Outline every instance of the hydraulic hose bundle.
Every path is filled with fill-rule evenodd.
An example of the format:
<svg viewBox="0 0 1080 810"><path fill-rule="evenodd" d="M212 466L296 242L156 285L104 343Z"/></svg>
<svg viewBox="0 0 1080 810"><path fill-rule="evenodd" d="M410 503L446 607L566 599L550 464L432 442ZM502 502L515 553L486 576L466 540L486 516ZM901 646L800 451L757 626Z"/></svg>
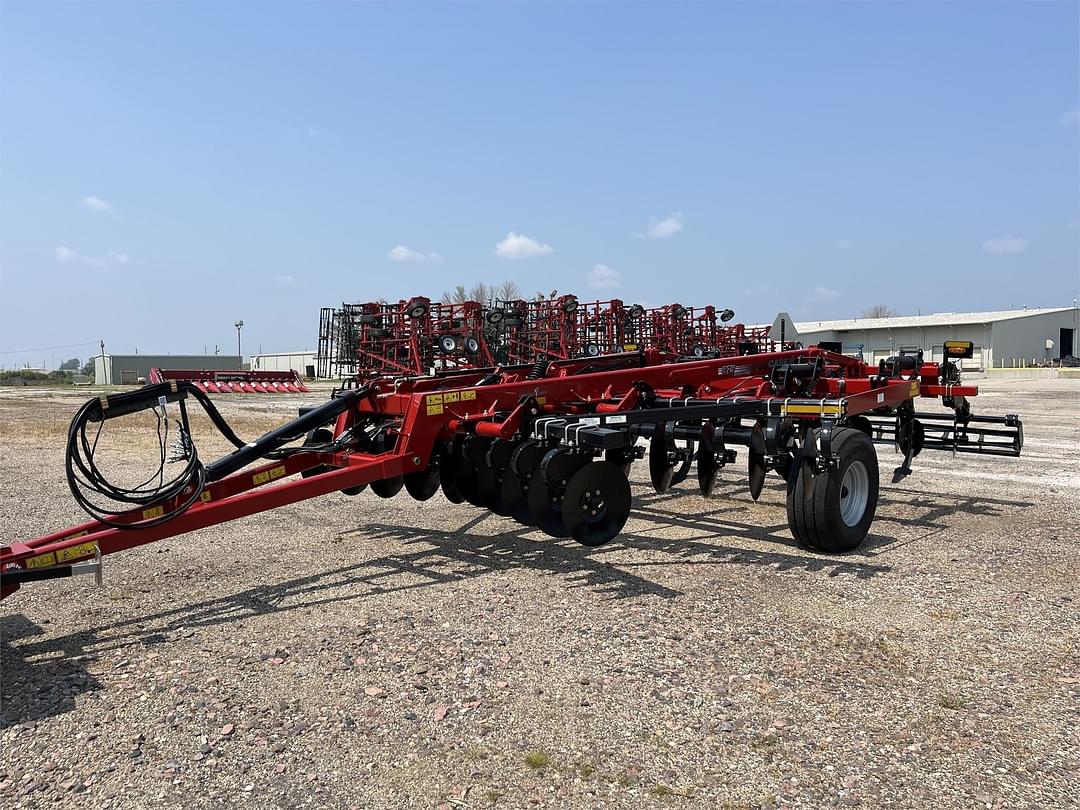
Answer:
<svg viewBox="0 0 1080 810"><path fill-rule="evenodd" d="M235 434L207 396L191 383L177 382L148 386L136 391L90 400L79 409L69 427L65 458L65 469L69 488L81 508L100 522L116 528L148 527L164 523L182 513L197 501L207 480L206 470L199 457L193 441L184 400L189 393L198 401L220 432L239 449L245 443ZM156 415L159 450L158 468L147 480L133 486L122 486L109 480L95 461L95 454L106 420L149 409ZM176 503L173 508L145 518L136 524L118 521L110 517L126 508L147 510L168 503ZM170 402L179 402L181 418L177 424L177 456L171 459L166 455L170 428L165 406ZM168 461L184 461L183 466L176 475L166 480L165 472ZM93 498L95 494L114 502L108 506L97 503Z"/></svg>
<svg viewBox="0 0 1080 810"><path fill-rule="evenodd" d="M170 381L115 395L90 400L80 408L69 427L65 458L65 469L69 488L81 508L102 524L121 529L142 529L162 524L177 517L197 502L206 484L220 479L259 459L284 457L297 452L335 449L338 443L285 449L285 444L303 437L307 431L325 425L357 398L368 394L368 388L340 392L326 404L310 410L298 419L251 442L245 442L235 433L207 395L192 382ZM109 480L93 458L106 420L150 409L156 414L159 451L157 469L147 480L133 486L122 486ZM204 410L214 426L237 449L205 467L194 445L185 402L188 396L193 397ZM169 423L165 408L171 401L179 404L178 436L172 455L168 451ZM183 461L180 472L166 481L165 472L167 463ZM116 520L117 513L142 509L141 518ZM113 501L109 506L95 502L94 495Z"/></svg>

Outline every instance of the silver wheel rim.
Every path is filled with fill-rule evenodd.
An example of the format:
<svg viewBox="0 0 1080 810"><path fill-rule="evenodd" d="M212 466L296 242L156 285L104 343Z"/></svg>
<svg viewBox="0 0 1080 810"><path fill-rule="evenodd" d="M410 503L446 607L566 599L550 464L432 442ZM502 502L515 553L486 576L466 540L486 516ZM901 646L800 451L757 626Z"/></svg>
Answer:
<svg viewBox="0 0 1080 810"><path fill-rule="evenodd" d="M864 464L860 461L853 461L846 469L841 485L840 498L840 506L841 518L846 526L853 527L859 523L864 515L869 497L869 474Z"/></svg>

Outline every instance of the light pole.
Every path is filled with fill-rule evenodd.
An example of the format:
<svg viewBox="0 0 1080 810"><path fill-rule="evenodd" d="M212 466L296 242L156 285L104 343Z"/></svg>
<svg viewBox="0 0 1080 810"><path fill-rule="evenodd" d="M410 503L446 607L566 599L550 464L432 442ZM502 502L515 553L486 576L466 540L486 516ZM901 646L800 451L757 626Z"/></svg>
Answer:
<svg viewBox="0 0 1080 810"><path fill-rule="evenodd" d="M234 325L237 330L237 335L238 357L240 366L242 369L241 333L241 330L244 325L243 320L237 320Z"/></svg>

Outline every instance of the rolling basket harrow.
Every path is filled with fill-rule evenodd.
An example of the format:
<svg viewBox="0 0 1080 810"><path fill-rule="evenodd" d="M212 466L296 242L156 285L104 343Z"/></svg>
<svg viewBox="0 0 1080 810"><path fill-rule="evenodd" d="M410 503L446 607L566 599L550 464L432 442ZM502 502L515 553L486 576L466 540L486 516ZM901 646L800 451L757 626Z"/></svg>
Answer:
<svg viewBox="0 0 1080 810"><path fill-rule="evenodd" d="M874 440L894 443L904 453L900 476L923 450L1019 455L1024 441L1020 418L973 416L969 405L978 388L962 384L953 361L925 362L921 354L894 357L873 367L844 355L813 347L728 357L677 359L657 349L443 372L430 375L353 379L322 405L302 410L299 417L249 443L235 435L207 395L191 382L174 380L86 402L71 424L66 455L67 480L75 499L94 519L53 534L0 547L0 595L7 596L27 582L101 571L101 556L337 491L356 496L366 489L385 499L404 491L419 501L442 495L592 547L616 538L631 513L630 465L644 460L652 486L661 493L690 478L702 496L710 496L724 467L739 469L756 501L769 471L786 481L788 523L801 545L829 554L859 547L874 518L880 481ZM169 458L180 471L169 481L162 470L142 485L126 488L111 482L94 461L98 431L112 419L143 411L156 412L160 429L175 411L176 443ZM200 460L187 416L190 405L199 405L236 449L206 466ZM941 397L946 412L916 411L915 401ZM971 345L946 346L948 356L961 356Z"/></svg>

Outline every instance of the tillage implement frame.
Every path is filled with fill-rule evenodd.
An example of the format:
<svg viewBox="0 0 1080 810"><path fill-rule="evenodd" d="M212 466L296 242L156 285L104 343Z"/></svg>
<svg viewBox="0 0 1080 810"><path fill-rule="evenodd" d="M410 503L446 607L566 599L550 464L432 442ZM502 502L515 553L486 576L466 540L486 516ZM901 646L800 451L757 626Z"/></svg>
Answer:
<svg viewBox="0 0 1080 810"><path fill-rule="evenodd" d="M644 459L652 486L662 493L693 475L699 493L710 496L724 467L740 470L755 501L770 471L786 481L787 519L794 538L803 546L824 553L850 552L862 543L873 520L879 492L878 458L873 441L890 442L903 454L896 476L908 474L914 457L925 450L1017 456L1023 445L1023 426L1018 416L974 416L970 406L979 389L962 383L954 359L970 354L971 345L951 342L941 363L924 361L922 354L900 355L870 366L855 358L814 347L730 357L678 359L654 350L416 375L352 380L320 406L302 409L299 417L249 443L236 436L205 393L189 382L175 380L86 402L69 430L66 469L72 494L95 519L48 535L0 547L0 595L7 596L27 582L101 571L102 556L337 491L356 496L367 489L383 499L404 492L421 501L442 492L449 502L469 504L591 547L616 539L632 510L631 465ZM179 411L171 460L183 470L168 482L163 471L142 487L124 488L112 482L94 465L95 433L112 419L151 410L169 426L168 411ZM187 407L197 403L236 449L204 467L188 424ZM944 410L920 410L915 403L941 399ZM111 511L102 500L129 506Z"/></svg>

